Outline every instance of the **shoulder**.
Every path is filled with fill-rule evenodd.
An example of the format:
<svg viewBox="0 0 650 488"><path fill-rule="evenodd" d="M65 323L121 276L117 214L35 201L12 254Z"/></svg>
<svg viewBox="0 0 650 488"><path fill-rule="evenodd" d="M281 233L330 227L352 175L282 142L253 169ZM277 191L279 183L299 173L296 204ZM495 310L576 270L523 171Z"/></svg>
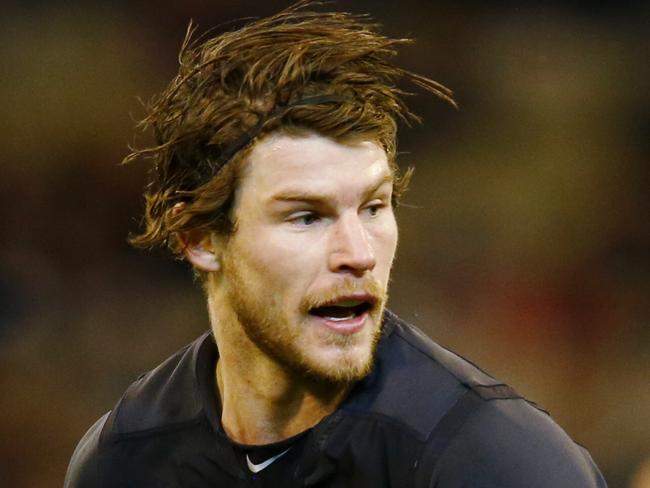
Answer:
<svg viewBox="0 0 650 488"><path fill-rule="evenodd" d="M526 486L532 488L570 488L605 487L605 482L588 452L576 443L544 412L519 399L482 401L464 420L447 444L440 449L439 457L431 460L428 466L431 478L440 487L472 486L504 488Z"/></svg>
<svg viewBox="0 0 650 488"><path fill-rule="evenodd" d="M82 438L78 444L71 458L67 471L64 484L64 488L77 488L97 486L99 478L98 467L99 437L110 414L110 411L95 422Z"/></svg>
<svg viewBox="0 0 650 488"><path fill-rule="evenodd" d="M474 486L481 487L600 487L606 485L587 451L575 443L553 420L550 415L506 385L463 357L438 345L418 329L390 312L386 312L385 335L378 348L376 369L368 378L360 392L357 407L403 425L421 441L422 453L418 461L420 474L428 480L435 479L440 487Z"/></svg>
<svg viewBox="0 0 650 488"><path fill-rule="evenodd" d="M86 433L78 444L70 461L66 477L65 488L74 488L98 486L103 476L101 473L109 466L113 455L119 450L120 441L133 438L140 440L153 437L172 429L177 430L185 425L193 425L202 420L203 404L196 378L196 366L200 349L212 341L211 335L207 333L178 351L152 370L143 374L129 386L112 410L100 418Z"/></svg>
<svg viewBox="0 0 650 488"><path fill-rule="evenodd" d="M203 409L203 405L197 375L197 363L201 349L212 343L212 335L206 333L168 358L151 371L143 374L129 386L115 407L111 427L112 434L121 435L138 432L152 431L193 421L199 416Z"/></svg>

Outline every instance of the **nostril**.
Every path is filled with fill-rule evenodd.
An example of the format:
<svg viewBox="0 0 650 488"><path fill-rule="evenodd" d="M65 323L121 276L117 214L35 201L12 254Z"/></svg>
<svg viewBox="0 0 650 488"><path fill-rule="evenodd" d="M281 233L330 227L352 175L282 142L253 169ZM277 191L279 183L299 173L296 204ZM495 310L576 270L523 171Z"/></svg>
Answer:
<svg viewBox="0 0 650 488"><path fill-rule="evenodd" d="M339 273L340 272L348 272L357 275L361 275L366 271L364 270L360 270L347 265L344 265L338 268Z"/></svg>
<svg viewBox="0 0 650 488"><path fill-rule="evenodd" d="M374 269L376 262L373 254L368 252L346 252L342 251L333 254L331 257L331 269L334 271L352 272L358 274Z"/></svg>

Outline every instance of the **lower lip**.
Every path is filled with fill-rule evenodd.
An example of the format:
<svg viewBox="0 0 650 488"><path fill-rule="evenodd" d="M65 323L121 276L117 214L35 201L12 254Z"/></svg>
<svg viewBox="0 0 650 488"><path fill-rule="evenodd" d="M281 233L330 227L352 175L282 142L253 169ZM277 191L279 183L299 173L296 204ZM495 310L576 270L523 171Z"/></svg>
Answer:
<svg viewBox="0 0 650 488"><path fill-rule="evenodd" d="M368 316L368 312L365 312L350 319L339 321L333 321L321 316L314 316L320 323L336 333L348 335L354 334L362 330L366 322Z"/></svg>

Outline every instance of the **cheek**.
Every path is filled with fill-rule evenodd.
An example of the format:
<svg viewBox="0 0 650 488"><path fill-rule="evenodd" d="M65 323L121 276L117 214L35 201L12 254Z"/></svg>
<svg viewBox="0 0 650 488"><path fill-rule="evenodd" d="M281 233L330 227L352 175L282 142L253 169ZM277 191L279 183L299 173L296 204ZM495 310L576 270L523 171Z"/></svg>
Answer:
<svg viewBox="0 0 650 488"><path fill-rule="evenodd" d="M260 281L264 282L263 286L271 286L275 289L297 287L303 289L312 276L318 273L319 265L322 261L322 246L313 239L308 239L306 235L299 235L276 232L266 232L262 230L246 237L245 255L248 266L258 277Z"/></svg>
<svg viewBox="0 0 650 488"><path fill-rule="evenodd" d="M398 231L395 219L392 217L386 220L383 224L375 230L374 239L376 256L382 265L387 265L390 267L396 251L398 239Z"/></svg>

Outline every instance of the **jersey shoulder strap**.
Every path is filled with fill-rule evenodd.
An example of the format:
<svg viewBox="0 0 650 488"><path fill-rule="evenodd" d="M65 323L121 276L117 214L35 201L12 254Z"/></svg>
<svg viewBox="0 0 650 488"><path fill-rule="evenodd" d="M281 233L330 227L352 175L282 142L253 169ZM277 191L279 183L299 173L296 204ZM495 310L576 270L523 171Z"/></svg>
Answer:
<svg viewBox="0 0 650 488"><path fill-rule="evenodd" d="M415 487L430 487L431 476L436 463L448 445L468 419L482 405L487 401L501 399L519 399L523 398L512 388L504 383L494 385L471 385L467 390L456 402L436 425L430 434L429 439L420 458L416 472Z"/></svg>

